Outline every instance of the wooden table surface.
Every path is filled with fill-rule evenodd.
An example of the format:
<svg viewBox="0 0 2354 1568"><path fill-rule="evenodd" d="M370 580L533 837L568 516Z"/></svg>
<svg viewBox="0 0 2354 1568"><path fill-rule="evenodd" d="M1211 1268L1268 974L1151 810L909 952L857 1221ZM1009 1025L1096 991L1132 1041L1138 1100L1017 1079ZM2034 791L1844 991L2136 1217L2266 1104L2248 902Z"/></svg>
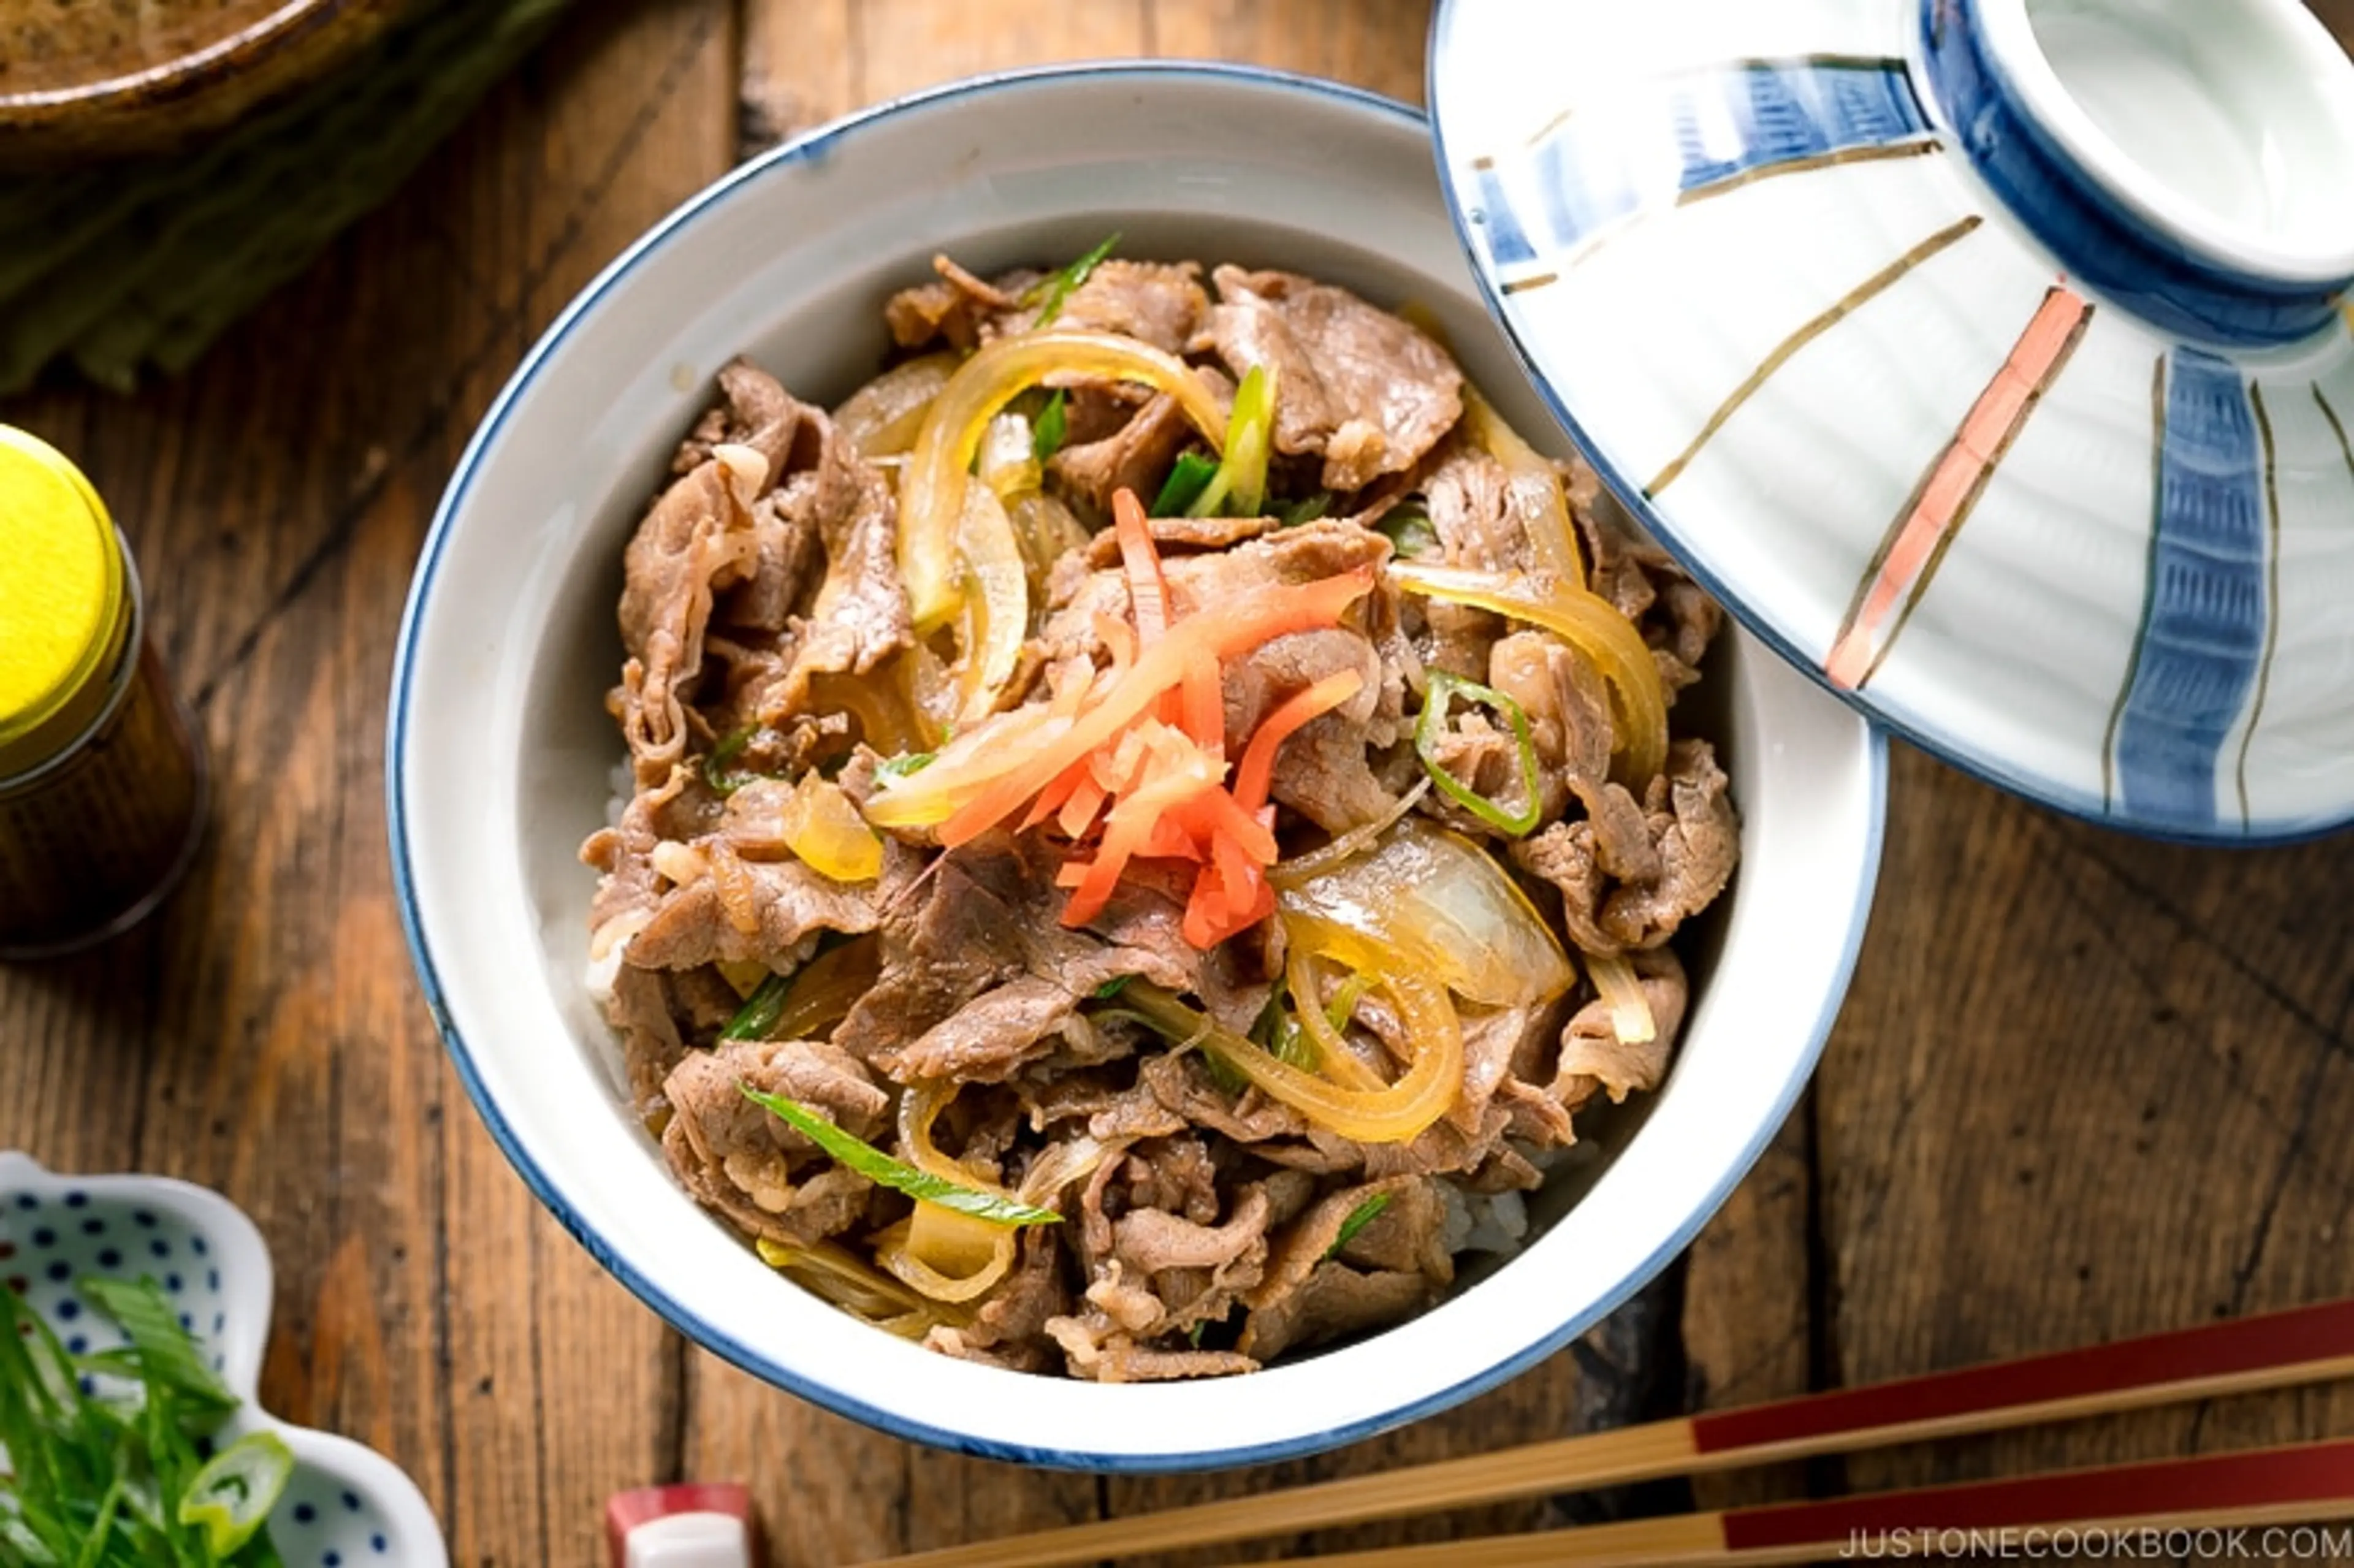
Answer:
<svg viewBox="0 0 2354 1568"><path fill-rule="evenodd" d="M1850 995L1810 1097L1682 1265L1580 1346L1452 1415L1314 1461L1203 1478L1135 1481L1029 1473L907 1446L773 1392L682 1342L567 1240L496 1153L447 1065L412 980L389 885L381 792L383 708L398 611L431 507L473 423L541 326L629 239L748 150L857 105L972 71L1085 56L1160 54L1255 60L1420 97L1426 0L589 0L413 182L181 381L125 400L60 387L0 408L80 458L122 520L152 582L154 629L202 718L219 784L210 842L188 885L161 917L105 950L0 974L0 1139L66 1171L161 1171L222 1189L256 1217L276 1251L278 1314L261 1393L282 1414L363 1437L419 1478L463 1564L589 1563L609 1492L683 1477L749 1480L780 1563L799 1568L1521 1442L1568 1430L2042 1350L2354 1292L2354 836L2252 853L2166 848L2052 817L1898 747L1879 900ZM1341 1532L1281 1546L1361 1544L1691 1505L2354 1433L2354 1392L2243 1400L1745 1477Z"/></svg>

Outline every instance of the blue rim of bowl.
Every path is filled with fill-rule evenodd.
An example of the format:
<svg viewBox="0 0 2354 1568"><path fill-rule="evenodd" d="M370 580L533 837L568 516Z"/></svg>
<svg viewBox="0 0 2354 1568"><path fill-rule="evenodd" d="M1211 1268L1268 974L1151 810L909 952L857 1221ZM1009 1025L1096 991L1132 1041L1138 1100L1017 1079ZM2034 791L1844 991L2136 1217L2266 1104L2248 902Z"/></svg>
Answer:
<svg viewBox="0 0 2354 1568"><path fill-rule="evenodd" d="M2339 816L2296 822L2268 831L2204 832L2156 824L2095 807L2086 796L2045 778L2005 768L1964 749L1959 739L1944 737L1880 699L1833 685L1819 664L1796 647L1755 605L1702 564L1686 535L1670 522L1592 436L1540 367L1487 270L1479 263L1470 219L1458 195L1444 129L1435 113L1427 121L1437 163L1438 185L1479 294L1525 376L1619 502L1674 556L1687 573L1783 660L1881 729L1898 736L1976 780L2079 821L2153 841L2194 846L2254 849L2292 845L2324 838L2354 823L2354 804ZM1442 39L1459 0L1439 0L1433 15L1426 57L1426 101L1437 104Z"/></svg>
<svg viewBox="0 0 2354 1568"><path fill-rule="evenodd" d="M1888 755L1884 736L1876 726L1867 732L1869 821L1862 871L1829 995L1793 1075L1707 1198L1659 1248L1577 1315L1474 1376L1393 1410L1317 1433L1255 1445L1160 1454L1104 1453L1002 1443L927 1424L864 1402L769 1359L716 1329L622 1257L586 1224L524 1148L483 1086L466 1042L454 1026L419 916L410 865L402 779L415 637L446 539L484 454L543 366L574 328L641 260L693 221L772 169L822 156L839 137L912 109L1071 79L1201 80L1307 94L1426 132L1429 122L1410 105L1344 84L1263 68L1193 62L1109 61L984 75L887 101L829 123L738 167L690 198L619 256L565 308L528 352L488 410L458 462L424 542L401 622L390 691L386 758L387 826L395 892L407 940L429 1012L463 1086L497 1146L541 1203L605 1270L670 1324L707 1350L769 1384L890 1436L971 1456L1049 1468L1126 1475L1162 1474L1274 1462L1320 1453L1427 1417L1500 1385L1559 1350L1627 1299L1684 1250L1763 1153L1802 1094L1824 1047L1856 964L1880 867L1886 813Z"/></svg>

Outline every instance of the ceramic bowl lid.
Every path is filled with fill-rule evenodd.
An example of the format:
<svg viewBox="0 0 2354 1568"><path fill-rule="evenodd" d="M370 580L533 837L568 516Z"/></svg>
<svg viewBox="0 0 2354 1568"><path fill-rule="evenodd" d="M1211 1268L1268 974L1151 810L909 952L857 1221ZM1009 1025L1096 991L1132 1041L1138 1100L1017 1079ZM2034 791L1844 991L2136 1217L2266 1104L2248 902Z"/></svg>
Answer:
<svg viewBox="0 0 2354 1568"><path fill-rule="evenodd" d="M2354 262L2354 65L2296 0L1447 0L1434 26L1430 89L1443 178L1488 298L1561 416L1622 499L1715 593L1802 669L1948 759L2052 807L2171 838L2243 842L2296 836L2354 820L2354 350L2341 301Z"/></svg>

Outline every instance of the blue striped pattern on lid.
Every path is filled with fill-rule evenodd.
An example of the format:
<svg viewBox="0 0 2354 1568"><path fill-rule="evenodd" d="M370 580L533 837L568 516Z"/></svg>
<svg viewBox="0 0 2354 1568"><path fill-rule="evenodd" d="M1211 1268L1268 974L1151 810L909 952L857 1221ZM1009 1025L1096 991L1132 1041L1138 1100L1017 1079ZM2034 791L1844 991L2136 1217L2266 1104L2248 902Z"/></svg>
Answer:
<svg viewBox="0 0 2354 1568"><path fill-rule="evenodd" d="M1935 143L1901 59L1825 56L1786 60L1735 60L1646 83L1610 101L1579 106L1538 133L1524 158L1480 161L1477 170L1489 257L1500 269L1542 260L1543 251L1572 252L1649 209L1693 199L1772 174L1800 171L1892 149L1928 151ZM1516 173L1523 177L1522 210L1516 210L1511 188Z"/></svg>
<svg viewBox="0 0 2354 1568"><path fill-rule="evenodd" d="M2256 423L2247 385L2239 370L2211 354L2180 347L2167 361L2157 458L2158 481L2145 614L2112 734L2116 797L2129 815L2153 824L2195 830L2216 826L2218 761L2224 741L2247 704L2264 652L2267 618L2265 511Z"/></svg>

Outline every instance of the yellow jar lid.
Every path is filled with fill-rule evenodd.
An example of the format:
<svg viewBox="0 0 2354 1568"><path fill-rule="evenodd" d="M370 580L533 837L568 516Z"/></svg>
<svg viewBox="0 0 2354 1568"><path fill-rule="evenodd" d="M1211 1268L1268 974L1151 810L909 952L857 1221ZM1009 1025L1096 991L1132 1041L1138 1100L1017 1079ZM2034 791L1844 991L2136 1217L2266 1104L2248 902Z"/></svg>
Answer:
<svg viewBox="0 0 2354 1568"><path fill-rule="evenodd" d="M112 524L99 496L71 462L45 442L14 428L0 424L0 778L29 768L69 743L100 709L128 631L126 571Z"/></svg>

